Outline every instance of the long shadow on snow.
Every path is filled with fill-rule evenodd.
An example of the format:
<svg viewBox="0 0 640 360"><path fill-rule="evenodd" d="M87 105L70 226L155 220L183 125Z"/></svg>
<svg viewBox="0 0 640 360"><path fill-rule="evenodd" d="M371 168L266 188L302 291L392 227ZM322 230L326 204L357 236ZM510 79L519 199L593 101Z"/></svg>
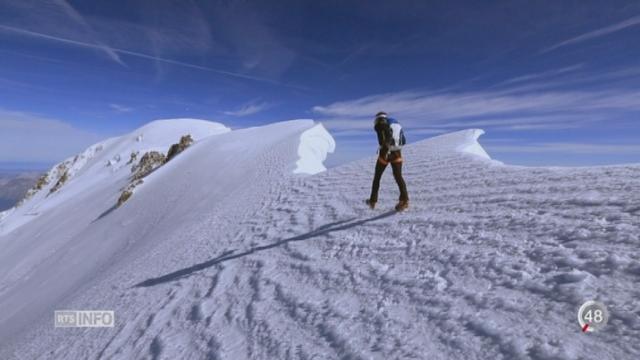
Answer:
<svg viewBox="0 0 640 360"><path fill-rule="evenodd" d="M162 276L145 280L135 285L135 287L148 287L177 280L188 276L196 272L224 262L250 255L259 252L271 249L292 242L307 240L334 232L348 229L374 221L389 217L397 213L394 211L389 211L377 216L356 221L353 221L355 218L335 222L324 225L310 232L300 235L284 239L271 244L254 247L240 253L233 254L236 250L228 251L213 259L184 268Z"/></svg>
<svg viewBox="0 0 640 360"><path fill-rule="evenodd" d="M117 206L119 205L115 204L101 214L95 219L91 222L93 223L103 218L108 215L119 207Z"/></svg>

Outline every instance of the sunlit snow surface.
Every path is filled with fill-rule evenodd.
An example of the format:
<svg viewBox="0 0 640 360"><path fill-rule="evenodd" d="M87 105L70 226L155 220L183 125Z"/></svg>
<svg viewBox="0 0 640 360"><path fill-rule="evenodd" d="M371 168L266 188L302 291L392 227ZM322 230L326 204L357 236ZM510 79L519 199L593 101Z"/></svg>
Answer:
<svg viewBox="0 0 640 360"><path fill-rule="evenodd" d="M128 202L116 210L111 209L127 177L118 175L93 187L69 184L57 194L39 201L40 214L0 238L0 358L5 359L140 359L288 359L639 359L640 300L640 165L564 169L511 167L492 161L477 141L481 130L458 131L404 147L404 171L411 199L409 211L399 214L391 211L399 194L390 173L384 175L378 209L371 211L363 203L369 192L375 158L366 159L310 176L300 176L303 136L324 131L311 121L292 121L204 137L179 156L149 176ZM115 329L53 329L54 309L108 309L116 312ZM581 334L576 313L582 302L591 299L603 301L613 315L603 332ZM334 145L322 134L311 169L320 170L319 162ZM9 214L2 222L10 223L16 214ZM177 130L167 145L183 134Z"/></svg>

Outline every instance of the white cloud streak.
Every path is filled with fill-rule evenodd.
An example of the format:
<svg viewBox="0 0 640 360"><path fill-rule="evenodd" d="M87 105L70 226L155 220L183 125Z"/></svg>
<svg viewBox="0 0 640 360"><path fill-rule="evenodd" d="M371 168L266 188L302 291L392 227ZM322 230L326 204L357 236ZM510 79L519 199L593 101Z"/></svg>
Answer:
<svg viewBox="0 0 640 360"><path fill-rule="evenodd" d="M91 27L80 13L74 8L65 0L54 0L54 3L58 5L68 17L74 20L78 24L87 32L91 34L93 39L97 39L96 35ZM104 43L98 40L95 40L95 44L97 48L104 52L107 56L115 62L123 66L126 66L117 53L110 47Z"/></svg>
<svg viewBox="0 0 640 360"><path fill-rule="evenodd" d="M240 117L251 115L261 112L271 107L272 105L263 101L262 103L249 103L242 106L239 109L230 111L224 111L223 114L231 116Z"/></svg>
<svg viewBox="0 0 640 360"><path fill-rule="evenodd" d="M595 86L583 87L579 90L563 88L556 79L546 79L552 76L581 70L582 64L571 66L513 78L508 87L504 81L500 86L489 87L483 90L465 91L450 89L435 91L409 91L372 95L356 99L336 102L323 106L316 106L312 109L329 129L339 134L358 131L369 131L372 126L373 115L379 111L384 110L400 120L409 131L421 129L450 131L474 127L510 131L554 130L584 128L598 122L623 120L640 115L640 90L632 86L613 85L622 76L628 78L638 75L638 68L625 69L581 77L581 81L590 82Z"/></svg>
<svg viewBox="0 0 640 360"><path fill-rule="evenodd" d="M538 73L524 75L512 78L505 81L497 85L504 85L542 79L543 78L553 77L567 73L576 71L584 68L584 64L578 64L569 66L558 69L551 70Z"/></svg>
<svg viewBox="0 0 640 360"><path fill-rule="evenodd" d="M595 30L567 40L561 42L549 47L542 50L541 53L546 53L568 45L571 45L607 35L616 32L635 26L640 25L640 16L636 16L631 18L615 24Z"/></svg>
<svg viewBox="0 0 640 360"><path fill-rule="evenodd" d="M126 113L130 112L134 110L132 107L125 106L120 104L113 103L108 106L113 110L118 113Z"/></svg>
<svg viewBox="0 0 640 360"><path fill-rule="evenodd" d="M590 115L595 111L640 111L640 91L630 90L570 91L557 90L542 92L519 93L513 90L507 91L485 91L432 94L417 92L405 92L375 95L349 101L338 102L325 106L315 106L312 110L318 114L332 118L370 118L379 111L383 110L400 118L404 118L414 124L436 124L449 120L476 117L521 117L525 115L538 115L565 113L573 115L580 114Z"/></svg>

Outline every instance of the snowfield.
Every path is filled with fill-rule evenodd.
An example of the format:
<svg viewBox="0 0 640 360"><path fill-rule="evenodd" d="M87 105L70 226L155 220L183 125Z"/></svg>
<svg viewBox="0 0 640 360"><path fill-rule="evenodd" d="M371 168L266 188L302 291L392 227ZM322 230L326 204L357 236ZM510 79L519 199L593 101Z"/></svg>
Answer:
<svg viewBox="0 0 640 360"><path fill-rule="evenodd" d="M322 162L336 145L322 125L304 119L233 131L221 125L193 120L154 122L125 136L100 143L65 163L69 178L55 191L49 194L60 175L56 167L49 174L51 182L21 205L0 215L0 359L640 359L640 165L581 168L532 168L508 166L490 159L477 140L482 130L459 131L406 146L404 172L410 195L410 210L399 214L392 211L399 193L388 169L383 178L378 209L371 210L363 204L369 193L375 160L375 138L372 131L372 157L323 172ZM188 132L197 141L182 153L143 179L129 200L119 207L114 206L131 175L129 160L131 152L164 151ZM115 328L53 328L53 310L115 310ZM606 303L612 316L604 331L582 334L576 315L580 304L592 298Z"/></svg>

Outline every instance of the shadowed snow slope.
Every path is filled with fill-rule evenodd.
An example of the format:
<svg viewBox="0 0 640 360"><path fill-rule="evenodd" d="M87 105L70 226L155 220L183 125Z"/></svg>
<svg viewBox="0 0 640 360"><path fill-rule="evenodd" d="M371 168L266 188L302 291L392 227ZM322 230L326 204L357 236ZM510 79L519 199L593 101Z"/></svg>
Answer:
<svg viewBox="0 0 640 360"><path fill-rule="evenodd" d="M294 121L207 137L149 176L126 204L108 213L118 191L78 194L0 238L0 358L39 359L188 359L489 359L638 359L640 255L640 183L640 165L567 169L509 167L491 160L477 141L480 130L456 132L404 147L404 170L411 200L409 211L398 214L392 211L398 192L390 173L383 177L378 209L371 211L363 203L369 192L375 158L366 159L311 176L294 176L309 161L311 173L320 170L318 163L333 146L323 129L309 121ZM53 329L52 320L54 309L114 309L117 323L112 329ZM593 298L608 304L612 318L602 333L581 334L576 315L580 303ZM318 136L318 154L301 149L302 140ZM9 334L24 329L9 342ZM313 160L299 161L311 152Z"/></svg>

